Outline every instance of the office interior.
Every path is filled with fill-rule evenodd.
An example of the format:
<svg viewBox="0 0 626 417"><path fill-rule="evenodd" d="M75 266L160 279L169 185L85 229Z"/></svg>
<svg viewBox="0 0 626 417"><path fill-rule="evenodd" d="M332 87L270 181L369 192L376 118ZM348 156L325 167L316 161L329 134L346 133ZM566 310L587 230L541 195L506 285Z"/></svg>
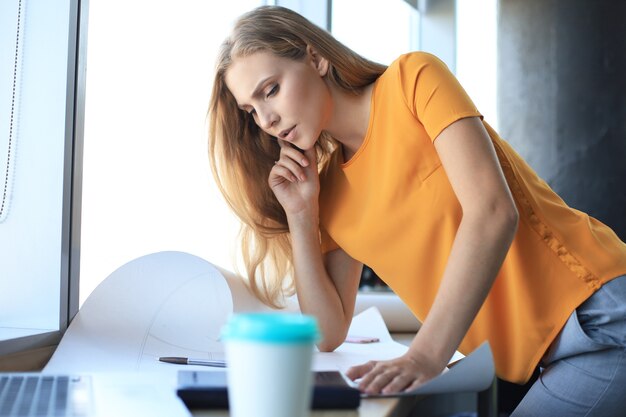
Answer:
<svg viewBox="0 0 626 417"><path fill-rule="evenodd" d="M0 371L41 371L90 292L116 268L138 256L160 250L181 250L195 253L231 271L236 268L235 246L237 225L212 183L206 156L206 115L214 50L226 34L228 25L236 16L258 5L274 4L292 8L328 30L358 52L388 65L396 54L420 49L438 55L458 77L495 128L566 202L611 226L621 239L626 241L626 77L626 0L351 0L162 1L55 0L44 7L28 0L8 0L1 5L2 39L0 165L0 187L4 187L0 225L0 310ZM37 53L66 71L43 80L66 88L50 88L51 97L64 100L57 112L34 106L20 121L20 110L30 105L29 100L45 93L27 84L41 64L29 66L29 53ZM405 415L453 416L477 408L475 395L453 398L433 397ZM51 169L56 179L50 195L18 201L22 169L36 172L27 179L36 191L37 170ZM492 393L499 416L509 413L528 387L498 381ZM44 136L58 133L58 144L45 149L28 162L29 147L20 143L20 133ZM35 27L47 17L59 19L59 45L66 48L62 59L44 56L57 43ZM55 224L40 237L35 226L26 220L12 224L23 204L45 224ZM386 290L372 270L364 269L362 293ZM44 322L23 318L40 305L48 299ZM52 129L30 132L28 123L45 122L53 117ZM218 29L214 35L202 27L203 18ZM178 94L184 89L197 90L193 97ZM371 30L377 23L386 30ZM405 332L399 339L411 340Z"/></svg>

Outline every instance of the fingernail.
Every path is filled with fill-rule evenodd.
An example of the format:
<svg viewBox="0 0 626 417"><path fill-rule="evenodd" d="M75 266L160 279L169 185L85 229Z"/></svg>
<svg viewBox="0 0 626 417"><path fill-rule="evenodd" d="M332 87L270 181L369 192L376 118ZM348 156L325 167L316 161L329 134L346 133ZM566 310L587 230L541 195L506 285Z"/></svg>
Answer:
<svg viewBox="0 0 626 417"><path fill-rule="evenodd" d="M305 166L305 167L309 165L308 160L305 158L303 158L302 161L301 160L303 166Z"/></svg>
<svg viewBox="0 0 626 417"><path fill-rule="evenodd" d="M306 179L307 178L303 175L301 175L300 178L301 181L305 181Z"/></svg>

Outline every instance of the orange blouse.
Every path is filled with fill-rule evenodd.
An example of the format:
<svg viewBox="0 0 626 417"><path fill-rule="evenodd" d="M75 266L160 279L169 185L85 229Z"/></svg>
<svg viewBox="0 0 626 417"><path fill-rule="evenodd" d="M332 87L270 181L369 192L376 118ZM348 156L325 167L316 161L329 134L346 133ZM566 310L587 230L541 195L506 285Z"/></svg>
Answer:
<svg viewBox="0 0 626 417"><path fill-rule="evenodd" d="M417 52L401 56L379 78L374 85L368 130L362 146L348 162L331 167L321 178L320 211L322 248L324 252L340 247L353 258L370 266L408 306L419 320L424 320L437 292L462 215L461 209L432 142L445 127L462 118L481 115L456 79L439 59L429 54ZM571 312L604 283L626 272L626 246L610 228L586 214L567 206L562 200L484 120L520 215L518 231L492 288L459 348L462 353L469 353L486 340L490 342L498 375L503 379L520 383L528 380L544 352L563 326Z"/></svg>

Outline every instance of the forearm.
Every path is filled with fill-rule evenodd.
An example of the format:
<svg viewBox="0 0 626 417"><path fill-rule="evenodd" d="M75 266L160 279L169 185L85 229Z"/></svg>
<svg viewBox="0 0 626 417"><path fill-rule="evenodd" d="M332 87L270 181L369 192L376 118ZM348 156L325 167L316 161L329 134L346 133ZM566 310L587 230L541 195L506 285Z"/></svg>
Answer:
<svg viewBox="0 0 626 417"><path fill-rule="evenodd" d="M457 233L442 280L439 290L428 315L410 348L412 352L427 356L436 361L443 367L457 348L477 314L485 299L508 251L517 227L517 213L497 213L492 215L464 216Z"/></svg>
<svg viewBox="0 0 626 417"><path fill-rule="evenodd" d="M323 257L320 249L319 212L318 200L319 196L319 180L316 163L317 159L315 147L302 152L279 138L280 158L270 172L267 182L286 213L291 241L296 290L302 312L316 316L322 335L322 340L317 344L322 351L332 350L343 342L351 319L358 282L356 271L357 262L338 249L330 255Z"/></svg>
<svg viewBox="0 0 626 417"><path fill-rule="evenodd" d="M317 318L323 339L317 344L321 351L331 351L344 341L351 319L352 311L346 311L339 293L324 264L319 242L319 226L316 214L299 216L293 216L288 219L292 243L296 290L300 307L303 313L313 315Z"/></svg>

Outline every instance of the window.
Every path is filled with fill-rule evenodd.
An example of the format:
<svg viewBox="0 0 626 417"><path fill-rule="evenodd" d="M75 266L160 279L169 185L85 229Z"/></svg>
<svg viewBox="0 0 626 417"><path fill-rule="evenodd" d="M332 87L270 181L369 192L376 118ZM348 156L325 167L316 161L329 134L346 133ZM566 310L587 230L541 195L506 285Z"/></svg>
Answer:
<svg viewBox="0 0 626 417"><path fill-rule="evenodd" d="M73 238L79 227L78 218L80 203L79 177L80 173L80 135L74 131L80 128L76 122L80 116L80 88L77 89L77 56L79 1L29 2L22 0L0 1L0 90L0 250L0 354L10 353L59 339L70 318L76 311L77 291L74 287L77 243Z"/></svg>
<svg viewBox="0 0 626 417"><path fill-rule="evenodd" d="M497 0L477 0L470 2L456 0L456 45L457 77L487 121L493 127L498 131L497 94Z"/></svg>
<svg viewBox="0 0 626 417"><path fill-rule="evenodd" d="M332 2L332 35L358 53L371 60L388 65L400 55L417 49L419 44L419 15L416 9L404 0L390 0L386 1L372 0L337 0Z"/></svg>
<svg viewBox="0 0 626 417"><path fill-rule="evenodd" d="M265 3L259 0L244 0L216 3L204 0L164 1L144 1L109 0L91 2L90 8L84 157L80 300L81 304L97 285L118 267L137 257L157 251L174 250L189 252L231 270L239 224L214 184L208 161L206 113L208 108L214 63L218 47L229 32L234 19L244 12Z"/></svg>

